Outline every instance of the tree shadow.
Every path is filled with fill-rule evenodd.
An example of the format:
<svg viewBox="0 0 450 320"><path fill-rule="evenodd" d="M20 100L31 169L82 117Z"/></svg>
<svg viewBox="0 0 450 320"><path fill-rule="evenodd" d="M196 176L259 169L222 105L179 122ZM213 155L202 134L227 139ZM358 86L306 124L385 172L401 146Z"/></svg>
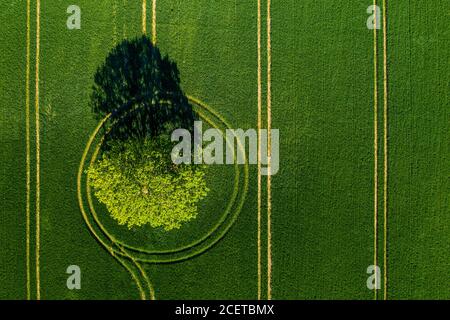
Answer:
<svg viewBox="0 0 450 320"><path fill-rule="evenodd" d="M113 140L143 139L149 137L156 137L162 134L170 134L175 128L183 128L193 132L194 121L198 119L181 87L179 70L176 63L167 56L162 56L159 49L154 45L148 37L144 36L137 38L123 41L113 48L102 65L97 69L94 79L93 91L91 95L91 109L97 118L102 118L111 113L111 124L106 135L106 142Z"/></svg>

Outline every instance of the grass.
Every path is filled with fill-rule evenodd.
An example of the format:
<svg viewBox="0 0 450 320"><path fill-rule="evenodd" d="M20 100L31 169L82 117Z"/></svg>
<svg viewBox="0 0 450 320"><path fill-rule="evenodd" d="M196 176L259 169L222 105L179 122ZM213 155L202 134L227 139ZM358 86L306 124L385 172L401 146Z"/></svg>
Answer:
<svg viewBox="0 0 450 320"><path fill-rule="evenodd" d="M387 291L381 290L376 297L394 299L450 299L448 281L450 240L449 190L448 55L448 1L387 2L388 123L384 115L383 30L377 31L377 57L374 56L373 31L366 29L367 3L345 3L336 0L271 2L271 128L280 129L280 172L271 179L271 269L268 270L267 179L262 177L261 246L258 250L257 166L249 166L248 191L243 202L237 202L233 209L242 205L233 227L217 229L225 236L215 244L211 239L189 251L189 259L175 262L181 255L173 255L164 263L141 263L149 257L115 244L95 226L105 246L100 245L84 223L77 200L77 175L81 158L89 137L97 125L87 105L95 71L113 45L122 39L140 35L142 31L142 3L123 0L97 2L78 0L82 15L82 30L67 30L65 23L68 3L61 1L49 4L41 1L39 69L40 183L40 293L42 299L150 299L154 290L155 299L257 299L259 286L264 300L270 292L273 299L374 299L374 293L366 288L367 269L374 259L374 58L378 65L378 193L377 258L384 273L383 262L387 257ZM146 31L151 36L155 29L158 46L179 64L184 92L211 107L217 114L206 113L215 122L226 121L232 128L256 128L258 117L257 1L231 1L212 2L207 0L157 1L156 29L152 24L152 0L146 0ZM0 237L1 299L27 299L27 95L29 99L30 236L29 277L30 298L36 299L36 117L35 113L36 35L36 1L31 1L29 69L27 65L27 5L24 0L0 5L0 19L4 33L0 46L0 86L2 101L0 114L2 219ZM115 225L93 198L99 221L120 241L145 250L163 250L185 246L199 238L214 226L232 196L234 167L212 167L209 176L212 191L197 220L178 233L165 234L146 229L131 233ZM263 127L267 127L267 54L267 1L261 1L261 115ZM79 264L82 272L82 291L71 291L66 288L66 267ZM384 217L385 123L388 129L387 221ZM258 251L261 251L260 281L258 285ZM28 95L26 83L27 69L30 75ZM152 260L162 259L164 254L156 254ZM236 209L225 221L232 222ZM241 166L241 184L246 169Z"/></svg>

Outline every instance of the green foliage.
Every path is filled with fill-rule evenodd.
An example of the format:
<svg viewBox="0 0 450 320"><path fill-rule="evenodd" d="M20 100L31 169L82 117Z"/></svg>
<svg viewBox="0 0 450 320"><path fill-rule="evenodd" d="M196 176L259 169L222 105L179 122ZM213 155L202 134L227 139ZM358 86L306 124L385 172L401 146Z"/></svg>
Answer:
<svg viewBox="0 0 450 320"><path fill-rule="evenodd" d="M173 164L170 157L171 145L167 136L161 136L155 139L136 140L132 139L125 141L111 143L109 150L104 152L101 157L88 171L90 185L94 188L96 196L101 203L105 204L113 218L121 225L126 225L130 228L137 226L149 225L156 228L161 226L166 230L179 229L182 224L195 218L198 213L198 202L206 196L209 190L204 179L204 168L191 165L177 165Z"/></svg>
<svg viewBox="0 0 450 320"><path fill-rule="evenodd" d="M168 56L162 56L159 49L145 36L130 40L124 40L111 50L103 64L96 71L91 99L92 111L102 118L110 113L111 124L108 128L102 150L102 158L89 170L90 182L99 201L105 204L112 216L119 224L131 227L149 224L153 227L162 227L167 230L181 227L182 223L195 218L198 213L197 204L207 193L203 170L192 166L175 166L170 159L171 144L167 135L177 128L193 129L193 123L196 117L180 85L180 77L176 63L170 60Z"/></svg>

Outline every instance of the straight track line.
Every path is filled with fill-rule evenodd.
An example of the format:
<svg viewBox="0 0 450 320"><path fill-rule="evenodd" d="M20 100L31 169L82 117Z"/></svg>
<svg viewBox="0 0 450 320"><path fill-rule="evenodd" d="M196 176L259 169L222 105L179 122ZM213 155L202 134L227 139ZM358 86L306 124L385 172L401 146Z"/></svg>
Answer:
<svg viewBox="0 0 450 320"><path fill-rule="evenodd" d="M374 139L373 143L374 155L374 227L374 266L377 267L378 265L378 198L378 63L377 34L377 30L378 24L374 29L374 39L373 43L374 47L374 110ZM375 23L377 24L378 17L377 16L377 0L374 0L375 12ZM377 269L375 269L375 287L379 286L377 282L378 277L377 273ZM377 300L377 288L374 291L374 299Z"/></svg>
<svg viewBox="0 0 450 320"><path fill-rule="evenodd" d="M146 0L142 0L142 33L145 34L146 34Z"/></svg>
<svg viewBox="0 0 450 320"><path fill-rule="evenodd" d="M388 281L387 274L388 270L387 263L387 256L388 210L388 77L387 54L387 0L383 0L383 76L384 98L383 114L384 130L384 177L383 181L384 183L383 190L384 196L383 194L384 228L384 245L383 250L384 254L383 258L384 258L383 268L384 272L384 300L387 300L387 291Z"/></svg>
<svg viewBox="0 0 450 320"><path fill-rule="evenodd" d="M31 298L31 281L30 258L30 200L31 182L30 155L31 151L30 142L30 0L27 0L27 20L26 49L26 119L26 264L27 298L29 301Z"/></svg>
<svg viewBox="0 0 450 320"><path fill-rule="evenodd" d="M271 52L271 0L267 0L267 121L268 143L268 171L269 173L267 177L267 219L268 217L267 226L267 260L268 258L267 267L267 277L268 275L267 284L267 299L271 301L272 295L272 290L271 286L272 276L272 251L271 244L272 240L271 227L271 121L272 123L271 114L271 105L272 101L271 92L271 65L272 61Z"/></svg>
<svg viewBox="0 0 450 320"><path fill-rule="evenodd" d="M156 0L152 0L152 40L153 44L156 44L157 40L157 36L156 21Z"/></svg>
<svg viewBox="0 0 450 320"><path fill-rule="evenodd" d="M257 84L258 100L257 107L258 117L257 121L258 137L258 164L257 168L258 172L257 179L258 187L257 194L257 224L258 232L257 236L258 258L257 257L258 265L258 300L261 300L261 287L262 273L261 262L262 258L261 237L261 214L262 194L261 181L262 183L261 174L261 143L262 115L261 116L262 108L262 76L261 41L261 0L258 0L257 5L257 57L258 63L257 80Z"/></svg>
<svg viewBox="0 0 450 320"><path fill-rule="evenodd" d="M36 61L35 98L35 111L36 133L36 288L37 300L40 300L40 126L39 83L39 76L40 54L40 0L36 0Z"/></svg>

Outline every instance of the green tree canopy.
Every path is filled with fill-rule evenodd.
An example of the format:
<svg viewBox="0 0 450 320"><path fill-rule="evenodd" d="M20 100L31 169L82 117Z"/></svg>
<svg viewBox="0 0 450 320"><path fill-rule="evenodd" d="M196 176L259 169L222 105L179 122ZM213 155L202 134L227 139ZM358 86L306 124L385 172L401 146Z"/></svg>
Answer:
<svg viewBox="0 0 450 320"><path fill-rule="evenodd" d="M103 153L101 159L88 169L89 184L95 189L95 194L99 201L105 205L114 219L121 225L127 225L129 228L148 224L153 227L162 227L166 230L179 229L182 224L195 218L198 212L198 202L206 196L208 191L204 177L204 170L200 167L189 165L175 165L171 162L168 137L161 136L156 139L147 139L140 141L133 139L112 143L109 150Z"/></svg>
<svg viewBox="0 0 450 320"><path fill-rule="evenodd" d="M174 165L171 160L172 143L169 138L173 129L183 128L192 132L196 117L185 95L181 89L179 72L175 63L166 56L162 57L160 51L144 36L133 40L125 40L112 49L105 61L98 69L95 75L91 103L92 112L100 119L110 114L109 122L105 128L105 137L100 158L88 170L88 178L98 200L105 205L113 218L121 225L126 225L130 228L148 224L153 227L162 227L166 230L180 228L182 224L195 218L198 213L198 203L208 192L205 181L203 168L195 165Z"/></svg>

